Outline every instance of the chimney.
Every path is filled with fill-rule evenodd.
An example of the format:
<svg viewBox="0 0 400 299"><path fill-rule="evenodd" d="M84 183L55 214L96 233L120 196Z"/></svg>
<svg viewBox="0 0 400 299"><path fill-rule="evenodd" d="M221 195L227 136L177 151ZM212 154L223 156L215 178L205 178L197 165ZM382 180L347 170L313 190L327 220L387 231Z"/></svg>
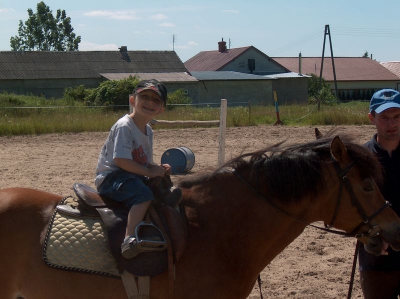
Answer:
<svg viewBox="0 0 400 299"><path fill-rule="evenodd" d="M218 42L218 49L220 53L224 53L227 52L226 44L225 40L224 42L222 37L222 41Z"/></svg>
<svg viewBox="0 0 400 299"><path fill-rule="evenodd" d="M127 50L127 46L121 46L119 49L122 57L120 58L128 62L131 62L131 60L128 54Z"/></svg>

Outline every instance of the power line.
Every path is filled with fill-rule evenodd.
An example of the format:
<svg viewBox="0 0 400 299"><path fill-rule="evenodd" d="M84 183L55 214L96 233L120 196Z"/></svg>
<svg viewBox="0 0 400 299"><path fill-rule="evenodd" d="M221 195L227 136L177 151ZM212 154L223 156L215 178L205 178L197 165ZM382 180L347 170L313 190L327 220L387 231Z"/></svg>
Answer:
<svg viewBox="0 0 400 299"><path fill-rule="evenodd" d="M357 36L361 37L364 36L377 37L388 38L386 37L395 38L400 38L400 29L388 29L366 28L361 28L339 27L332 27L331 32L333 36ZM269 56L276 56L281 53L285 52L298 47L301 45L308 43L318 38L323 38L323 30L317 30L301 38L287 44L279 48L269 51Z"/></svg>
<svg viewBox="0 0 400 299"><path fill-rule="evenodd" d="M337 27L333 27L331 31L338 35L359 36L363 36L384 37L400 37L400 30L398 29L389 29L367 28L357 28Z"/></svg>
<svg viewBox="0 0 400 299"><path fill-rule="evenodd" d="M321 30L317 30L305 36L286 45L269 52L270 56L274 56L276 54L274 53L279 53L284 52L304 44L309 42L317 38L322 36L322 32Z"/></svg>

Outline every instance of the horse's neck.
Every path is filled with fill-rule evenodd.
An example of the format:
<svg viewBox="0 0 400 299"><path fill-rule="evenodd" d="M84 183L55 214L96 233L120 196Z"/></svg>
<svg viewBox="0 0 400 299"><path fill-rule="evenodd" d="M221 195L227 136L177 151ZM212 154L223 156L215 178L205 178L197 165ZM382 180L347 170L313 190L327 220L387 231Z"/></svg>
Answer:
<svg viewBox="0 0 400 299"><path fill-rule="evenodd" d="M303 232L305 225L289 217L275 208L251 190L238 181L234 180L219 182L205 186L194 191L190 203L186 203L186 209L189 222L192 226L188 233L195 235L196 242L202 243L201 247L208 253L210 259L216 248L225 248L225 254L235 261L235 265L238 269L252 265L254 273L258 273L284 249ZM220 258L221 253L218 251L216 258Z"/></svg>

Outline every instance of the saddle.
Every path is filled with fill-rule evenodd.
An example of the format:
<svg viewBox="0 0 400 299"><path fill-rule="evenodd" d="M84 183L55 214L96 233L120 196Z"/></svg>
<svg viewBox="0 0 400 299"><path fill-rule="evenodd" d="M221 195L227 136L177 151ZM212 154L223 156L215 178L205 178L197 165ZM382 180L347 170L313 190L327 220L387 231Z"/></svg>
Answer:
<svg viewBox="0 0 400 299"><path fill-rule="evenodd" d="M161 177L149 180L148 185L153 191L156 200L151 206L144 222L139 225L136 230L138 235L137 239L143 252L137 256L131 259L126 259L121 256L121 244L124 238L127 221L127 216L129 211L124 204L119 203L101 195L94 189L84 184L79 183L75 183L73 188L78 198L78 207L73 207L70 205L57 205L57 211L73 217L91 217L100 218L104 224L111 253L117 263L118 267L122 273L122 269L136 276L148 276L152 277L167 271L172 261L175 264L181 257L185 249L187 240L185 222L180 213L174 208L165 204L162 200L165 195L165 188L173 184L168 176L167 180Z"/></svg>

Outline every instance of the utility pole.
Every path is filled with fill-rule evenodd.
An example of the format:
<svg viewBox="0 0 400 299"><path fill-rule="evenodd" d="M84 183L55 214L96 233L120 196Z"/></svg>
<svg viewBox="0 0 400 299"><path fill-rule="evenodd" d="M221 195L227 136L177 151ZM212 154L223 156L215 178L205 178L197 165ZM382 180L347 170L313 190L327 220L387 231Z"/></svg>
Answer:
<svg viewBox="0 0 400 299"><path fill-rule="evenodd" d="M331 56L333 72L334 77L335 91L336 100L338 101L338 93L337 84L335 67L334 62L334 58L332 44L330 30L329 25L325 25L324 36L323 47L321 61L321 65L319 83L319 90L321 89L322 77L323 70L324 54L325 49L326 35L330 36L329 37L330 48L331 52ZM318 112L320 109L320 100L318 97Z"/></svg>
<svg viewBox="0 0 400 299"><path fill-rule="evenodd" d="M173 52L174 50L175 38L175 34L173 34Z"/></svg>

